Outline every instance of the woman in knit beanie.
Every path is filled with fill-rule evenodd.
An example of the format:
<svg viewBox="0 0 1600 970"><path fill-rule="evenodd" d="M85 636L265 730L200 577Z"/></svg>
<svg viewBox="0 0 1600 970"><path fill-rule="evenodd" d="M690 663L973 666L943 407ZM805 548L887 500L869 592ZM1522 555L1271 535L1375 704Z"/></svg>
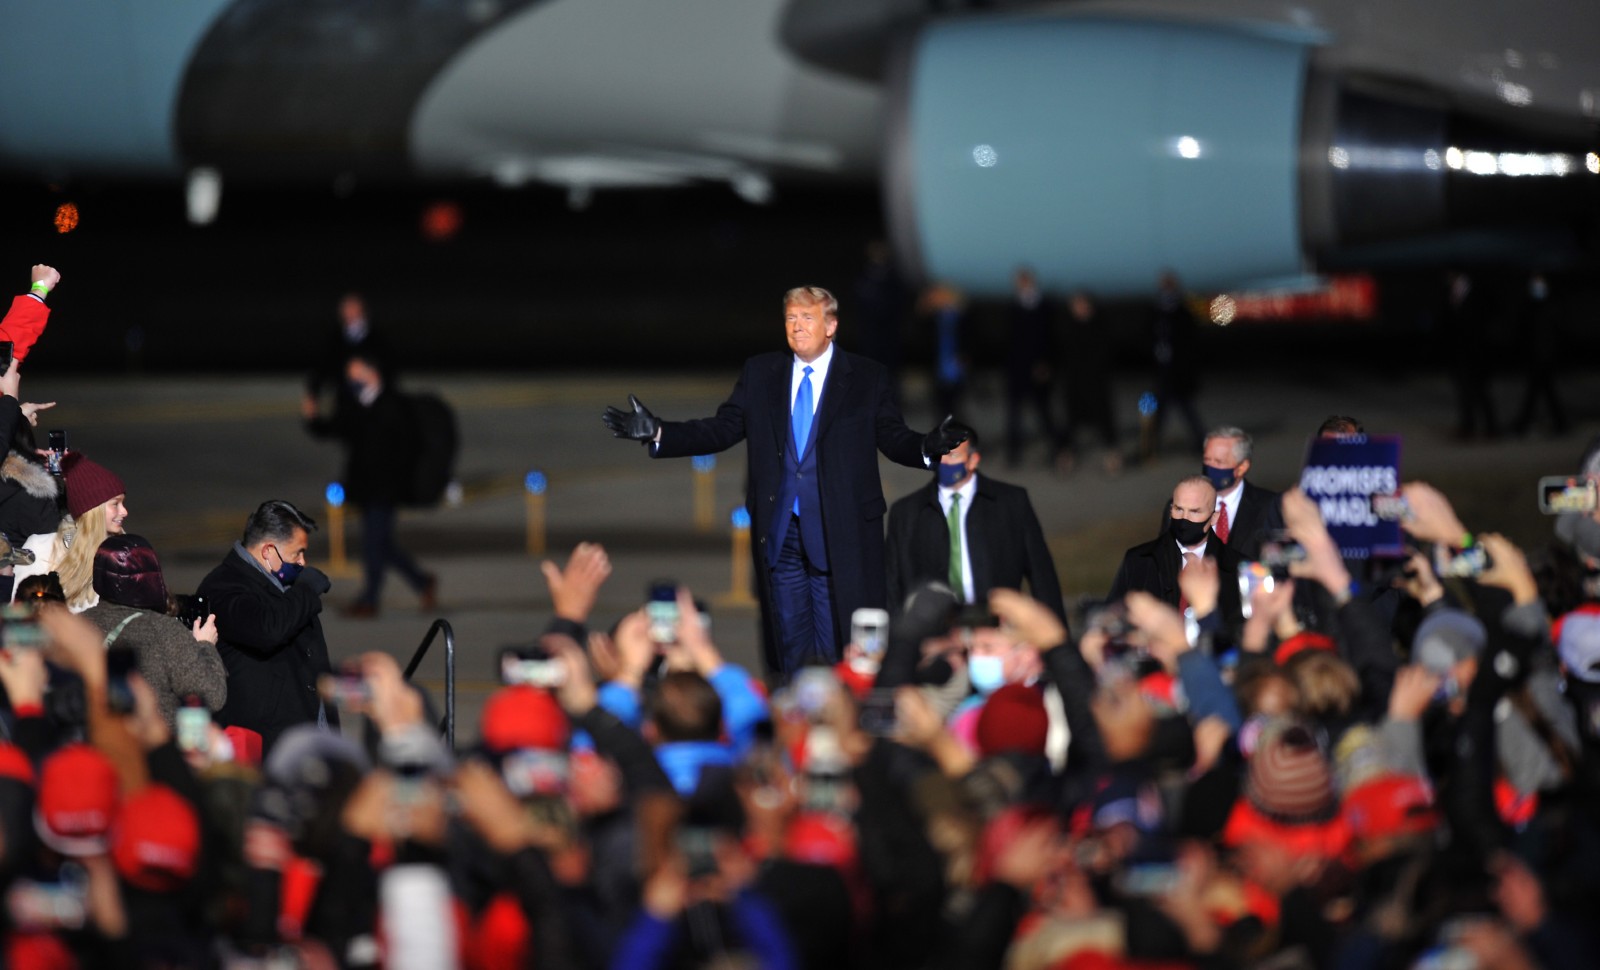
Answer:
<svg viewBox="0 0 1600 970"><path fill-rule="evenodd" d="M107 646L129 647L136 653L138 668L154 694L161 713L170 728L176 728L176 712L190 694L197 697L211 710L220 709L226 699L227 672L216 646L217 635L214 615L209 615L191 625L168 612L172 604L156 552L145 538L126 533L107 538L99 547L93 562L93 585L99 601L82 615L107 635Z"/></svg>
<svg viewBox="0 0 1600 970"><path fill-rule="evenodd" d="M44 533L30 537L24 547L35 552L34 564L15 568L15 579L18 584L27 576L55 571L58 575L72 612L80 612L99 601L92 584L94 558L101 542L109 535L122 535L128 511L125 504L125 488L119 476L78 452L67 452L62 461L68 515L62 519L54 533Z"/></svg>

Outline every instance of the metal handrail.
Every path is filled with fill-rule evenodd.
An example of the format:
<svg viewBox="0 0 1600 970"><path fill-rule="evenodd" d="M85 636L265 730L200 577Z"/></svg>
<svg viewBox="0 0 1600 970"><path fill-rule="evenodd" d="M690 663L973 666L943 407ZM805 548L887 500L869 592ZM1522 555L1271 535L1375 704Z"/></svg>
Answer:
<svg viewBox="0 0 1600 970"><path fill-rule="evenodd" d="M443 735L452 751L455 749L456 697L455 668L455 638L450 622L440 617L430 627L403 673L404 679L409 680L420 664L437 635L442 631L444 636L445 652L445 714L440 726Z"/></svg>

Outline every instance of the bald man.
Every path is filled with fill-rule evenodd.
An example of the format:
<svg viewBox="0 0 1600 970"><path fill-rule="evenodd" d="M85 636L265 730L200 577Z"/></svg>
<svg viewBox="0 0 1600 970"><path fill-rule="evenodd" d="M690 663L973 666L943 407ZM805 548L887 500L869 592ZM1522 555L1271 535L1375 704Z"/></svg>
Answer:
<svg viewBox="0 0 1600 970"><path fill-rule="evenodd" d="M1178 581L1179 572L1204 558L1217 562L1220 584L1218 606L1225 628L1236 633L1241 625L1238 567L1243 560L1211 531L1217 515L1217 491L1205 477L1197 475L1180 480L1173 490L1167 529L1155 539L1127 550L1112 585L1108 599L1119 600L1130 590L1141 590L1152 594L1176 608L1184 607Z"/></svg>

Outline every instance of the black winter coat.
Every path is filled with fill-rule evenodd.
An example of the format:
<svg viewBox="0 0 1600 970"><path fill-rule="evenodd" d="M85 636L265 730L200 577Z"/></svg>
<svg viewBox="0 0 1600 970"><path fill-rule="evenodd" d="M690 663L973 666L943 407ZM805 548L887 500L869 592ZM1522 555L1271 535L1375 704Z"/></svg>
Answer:
<svg viewBox="0 0 1600 970"><path fill-rule="evenodd" d="M264 752L269 752L280 734L297 724L316 723L321 702L317 690L317 677L332 670L319 618L322 607L321 594L330 587L322 572L308 567L295 584L282 591L237 545L202 582L198 590L216 616L219 635L217 648L228 671L227 701L217 713L218 724L255 730L262 735ZM326 718L331 726L338 726L337 710L329 705Z"/></svg>
<svg viewBox="0 0 1600 970"><path fill-rule="evenodd" d="M12 451L0 463L0 532L18 547L30 535L55 532L62 514L58 502L60 487L58 481L41 465ZM20 423L25 420L16 399L0 395L0 441L10 442Z"/></svg>
<svg viewBox="0 0 1600 970"><path fill-rule="evenodd" d="M417 433L411 411L403 395L391 385L386 385L371 405L363 407L348 391L341 392L336 410L330 419L316 419L307 423L308 431L317 438L337 437L346 446L346 459L342 482L348 499L355 503L399 503L406 497L417 461Z"/></svg>

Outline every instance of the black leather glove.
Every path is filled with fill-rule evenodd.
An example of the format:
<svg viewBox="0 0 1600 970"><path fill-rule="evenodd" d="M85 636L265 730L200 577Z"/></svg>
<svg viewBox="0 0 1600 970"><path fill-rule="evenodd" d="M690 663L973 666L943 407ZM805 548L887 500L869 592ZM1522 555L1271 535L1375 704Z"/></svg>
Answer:
<svg viewBox="0 0 1600 970"><path fill-rule="evenodd" d="M603 421L616 437L648 442L654 439L662 423L632 393L628 397L632 407L631 413L617 408L608 406L603 416Z"/></svg>
<svg viewBox="0 0 1600 970"><path fill-rule="evenodd" d="M924 455L931 459L937 459L953 450L966 440L967 434L965 430L953 430L949 427L953 421L953 415L947 415L937 428L925 436L922 448Z"/></svg>
<svg viewBox="0 0 1600 970"><path fill-rule="evenodd" d="M331 588L332 584L327 575L315 567L309 565L304 567L301 573L296 579L295 585L308 587L319 596L328 592Z"/></svg>

